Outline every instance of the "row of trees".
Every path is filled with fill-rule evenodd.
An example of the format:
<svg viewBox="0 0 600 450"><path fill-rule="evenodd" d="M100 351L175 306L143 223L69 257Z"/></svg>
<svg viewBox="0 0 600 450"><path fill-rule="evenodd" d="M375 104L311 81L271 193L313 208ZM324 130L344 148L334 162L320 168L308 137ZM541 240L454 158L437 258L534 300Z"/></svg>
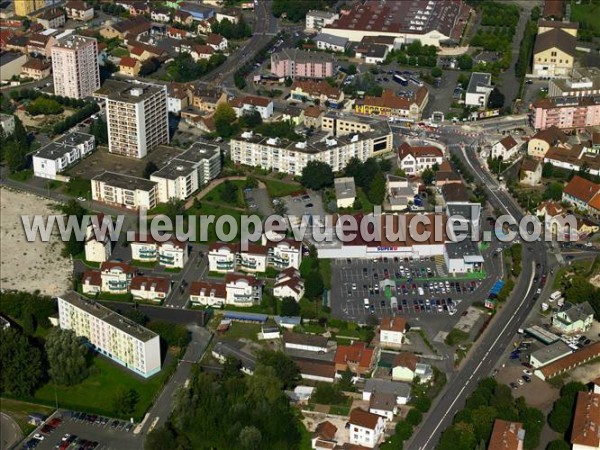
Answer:
<svg viewBox="0 0 600 450"><path fill-rule="evenodd" d="M310 10L322 10L334 5L337 1L333 0L304 0L300 1L296 0L273 0L272 5L272 12L275 17L280 17L284 16L289 20L293 22L300 22L305 20L307 12Z"/></svg>
<svg viewBox="0 0 600 450"><path fill-rule="evenodd" d="M216 53L212 55L209 60L202 59L196 62L190 54L184 52L177 55L172 62L169 63L166 68L167 74L170 80L177 82L189 82L200 78L217 67L224 63L227 58L223 53Z"/></svg>
<svg viewBox="0 0 600 450"><path fill-rule="evenodd" d="M287 387L292 386L291 378L296 379L298 375L298 370L294 363L282 353L267 352L259 355L255 372L252 377L243 377L239 369L239 362L229 358L225 363L223 372L220 378L204 373L195 372L188 389L181 391L175 401L175 410L166 425L151 432L145 442L146 450L161 450L167 448L177 448L183 450L195 448L237 448L245 450L297 448L301 439L300 430L301 425L283 392Z"/></svg>
<svg viewBox="0 0 600 450"><path fill-rule="evenodd" d="M532 10L530 19L527 23L521 43L517 61L515 68L515 73L518 78L523 78L527 72L532 55L533 46L537 32L537 22L540 16L540 8L536 5Z"/></svg>
<svg viewBox="0 0 600 450"><path fill-rule="evenodd" d="M384 202L386 185L385 172L391 171L391 163L386 159L377 160L374 158L370 158L363 162L353 156L349 161L344 170L344 175L350 177L354 178L356 186L363 189L369 201L374 205L380 205Z"/></svg>
<svg viewBox="0 0 600 450"><path fill-rule="evenodd" d="M15 124L14 132L7 137L0 127L0 160L4 161L11 172L12 173L20 171L26 168L28 164L28 154L31 148L31 142L27 133L20 119L16 116L14 116Z"/></svg>
<svg viewBox="0 0 600 450"><path fill-rule="evenodd" d="M237 23L233 23L228 19L224 19L219 22L214 22L211 26L211 31L214 33L219 34L228 39L237 40L247 38L252 35L252 31L251 27L247 24L242 15Z"/></svg>
<svg viewBox="0 0 600 450"><path fill-rule="evenodd" d="M527 406L524 398L513 399L510 387L503 384L499 384L492 378L486 378L480 382L478 387L468 398L464 409L460 411L455 415L452 426L447 429L442 435L437 450L473 450L480 447L480 443L488 443L496 419L521 422L526 430L524 444L524 449L534 449L538 447L540 435L544 422L544 414L537 409Z"/></svg>

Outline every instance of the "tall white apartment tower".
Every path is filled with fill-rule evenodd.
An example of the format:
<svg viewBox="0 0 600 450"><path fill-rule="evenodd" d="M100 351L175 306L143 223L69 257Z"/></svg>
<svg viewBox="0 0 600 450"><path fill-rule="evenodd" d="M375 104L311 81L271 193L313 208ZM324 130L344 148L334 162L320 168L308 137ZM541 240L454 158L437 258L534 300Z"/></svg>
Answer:
<svg viewBox="0 0 600 450"><path fill-rule="evenodd" d="M168 110L167 105L167 86L163 86L144 83L138 81L128 82L113 80L107 80L99 91L95 93L96 98L105 100L106 119L108 124L109 144L109 152L133 158L143 158L160 144L169 144Z"/></svg>
<svg viewBox="0 0 600 450"><path fill-rule="evenodd" d="M98 60L98 48L96 39L77 35L69 35L55 44L51 51L55 94L60 96L80 99L90 96L100 87L100 78Z"/></svg>

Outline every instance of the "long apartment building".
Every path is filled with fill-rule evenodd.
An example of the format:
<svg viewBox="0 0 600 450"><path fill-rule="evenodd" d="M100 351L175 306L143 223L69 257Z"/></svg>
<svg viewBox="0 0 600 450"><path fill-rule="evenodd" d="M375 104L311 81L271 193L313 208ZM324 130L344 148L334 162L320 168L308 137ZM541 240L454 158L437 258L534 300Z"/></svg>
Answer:
<svg viewBox="0 0 600 450"><path fill-rule="evenodd" d="M93 200L129 209L135 209L144 208L149 209L154 208L157 204L157 183L146 179L112 172L105 171L91 180L92 198Z"/></svg>
<svg viewBox="0 0 600 450"><path fill-rule="evenodd" d="M158 171L154 173L150 176L150 180L157 182L158 203L166 202L173 198L185 200L193 194L193 193L218 176L222 169L220 147L202 142L197 142L191 145L189 149L169 162Z"/></svg>
<svg viewBox="0 0 600 450"><path fill-rule="evenodd" d="M309 138L302 142L293 142L285 139L264 137L250 132L244 132L241 136L230 141L231 157L235 163L297 175L301 175L302 171L310 161L319 161L329 164L334 172L342 170L351 158L356 157L362 161L392 149L393 139L389 126L382 124L386 126L361 133L345 134L335 136L325 131L316 132Z"/></svg>
<svg viewBox="0 0 600 450"><path fill-rule="evenodd" d="M95 136L88 134L75 131L67 134L63 135L58 139L42 147L34 153L32 158L34 173L35 176L52 180L56 179L58 175L70 166L94 151L95 147Z"/></svg>
<svg viewBox="0 0 600 450"><path fill-rule="evenodd" d="M93 95L100 87L100 80L98 60L98 48L96 39L77 35L69 35L56 43L51 50L51 55L55 93L60 96L80 99Z"/></svg>
<svg viewBox="0 0 600 450"><path fill-rule="evenodd" d="M58 298L59 324L62 329L71 330L79 336L86 337L92 348L101 354L108 357L143 377L147 378L160 371L161 365L160 339L159 335L140 325L95 302L85 299L73 291Z"/></svg>
<svg viewBox="0 0 600 450"><path fill-rule="evenodd" d="M531 110L531 119L532 127L537 130L542 130L554 126L560 129L578 129L597 126L600 125L600 95L577 97L557 97L541 99L533 103Z"/></svg>
<svg viewBox="0 0 600 450"><path fill-rule="evenodd" d="M150 152L160 145L169 143L168 111L167 104L167 87L139 82L128 82L112 80L107 80L102 87L94 94L97 98L105 100L109 140L109 152L124 156L135 158L143 158Z"/></svg>

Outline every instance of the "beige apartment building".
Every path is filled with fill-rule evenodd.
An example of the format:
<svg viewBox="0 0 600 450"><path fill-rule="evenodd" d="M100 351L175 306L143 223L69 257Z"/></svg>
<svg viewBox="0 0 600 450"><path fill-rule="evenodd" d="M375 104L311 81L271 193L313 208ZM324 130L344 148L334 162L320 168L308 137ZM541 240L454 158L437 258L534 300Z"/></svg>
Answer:
<svg viewBox="0 0 600 450"><path fill-rule="evenodd" d="M30 15L45 7L47 2L44 0L14 0L14 9L17 16L25 17Z"/></svg>
<svg viewBox="0 0 600 450"><path fill-rule="evenodd" d="M93 38L75 35L71 35L59 41L51 48L53 76L56 95L79 99L91 96L100 86L100 80L98 60L97 41Z"/></svg>
<svg viewBox="0 0 600 450"><path fill-rule="evenodd" d="M169 143L167 96L167 86L163 86L144 83L134 80L130 82L107 80L102 87L94 94L97 98L105 100L106 117L108 126L109 142L109 152L133 158L143 158L150 152L160 145Z"/></svg>

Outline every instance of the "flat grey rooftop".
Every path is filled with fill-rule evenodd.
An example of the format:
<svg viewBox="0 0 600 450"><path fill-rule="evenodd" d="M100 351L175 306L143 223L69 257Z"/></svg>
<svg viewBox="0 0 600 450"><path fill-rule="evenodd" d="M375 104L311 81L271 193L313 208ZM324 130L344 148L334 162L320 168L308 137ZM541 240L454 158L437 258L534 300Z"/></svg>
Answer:
<svg viewBox="0 0 600 450"><path fill-rule="evenodd" d="M91 139L95 139L93 135L76 131L74 131L69 133L65 134L58 138L55 142L68 145L75 146L86 143Z"/></svg>
<svg viewBox="0 0 600 450"><path fill-rule="evenodd" d="M210 159L216 155L220 155L220 147L218 146L201 142L195 142L183 153L175 158L177 160L181 160L191 162L199 162L203 160Z"/></svg>
<svg viewBox="0 0 600 450"><path fill-rule="evenodd" d="M175 159L170 161L158 171L153 173L150 177L157 177L165 179L174 180L178 178L186 176L195 170L196 170L195 163L183 160Z"/></svg>
<svg viewBox="0 0 600 450"><path fill-rule="evenodd" d="M156 333L118 314L112 310L94 301L83 297L73 291L71 291L59 297L76 307L90 314L141 341L146 342L158 336Z"/></svg>
<svg viewBox="0 0 600 450"><path fill-rule="evenodd" d="M103 182L111 186L123 189L148 191L152 189L156 186L156 182L137 177L105 171L101 174L93 178L93 180Z"/></svg>
<svg viewBox="0 0 600 450"><path fill-rule="evenodd" d="M100 89L95 92L95 96L111 100L129 103L139 103L147 99L160 92L165 92L166 97L166 86L162 86L145 83L134 83L109 79L105 81L104 85Z"/></svg>

